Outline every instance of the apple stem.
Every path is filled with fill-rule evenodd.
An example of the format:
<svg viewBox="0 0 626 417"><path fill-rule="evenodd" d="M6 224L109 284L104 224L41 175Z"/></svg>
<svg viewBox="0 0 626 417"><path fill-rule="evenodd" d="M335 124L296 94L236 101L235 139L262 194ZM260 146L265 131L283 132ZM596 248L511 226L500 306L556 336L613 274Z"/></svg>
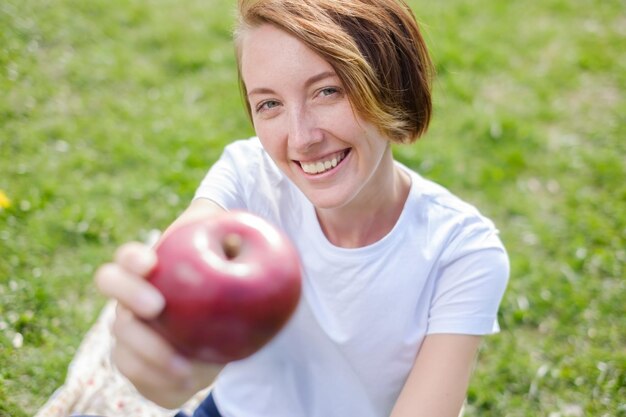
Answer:
<svg viewBox="0 0 626 417"><path fill-rule="evenodd" d="M240 235L234 233L230 233L223 238L222 245L225 255L228 259L232 259L238 256L241 250L242 244L242 240Z"/></svg>

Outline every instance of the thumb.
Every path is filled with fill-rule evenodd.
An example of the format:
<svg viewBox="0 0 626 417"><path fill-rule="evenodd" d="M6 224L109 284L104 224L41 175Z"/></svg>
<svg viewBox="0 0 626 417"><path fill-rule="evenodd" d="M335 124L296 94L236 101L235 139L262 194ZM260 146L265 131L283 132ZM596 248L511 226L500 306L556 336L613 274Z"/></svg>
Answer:
<svg viewBox="0 0 626 417"><path fill-rule="evenodd" d="M116 263L129 272L141 276L146 277L156 265L157 259L156 253L154 249L144 244L137 242L130 242L119 247L115 254L114 258Z"/></svg>

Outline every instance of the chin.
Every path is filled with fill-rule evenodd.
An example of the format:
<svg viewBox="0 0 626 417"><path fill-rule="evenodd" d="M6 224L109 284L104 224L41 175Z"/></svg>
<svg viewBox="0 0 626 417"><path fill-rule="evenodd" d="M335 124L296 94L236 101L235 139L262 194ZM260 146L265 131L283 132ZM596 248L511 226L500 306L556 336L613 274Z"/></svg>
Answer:
<svg viewBox="0 0 626 417"><path fill-rule="evenodd" d="M341 208L347 204L347 199L339 198L336 196L315 196L307 195L307 197L316 209L326 210L335 209Z"/></svg>
<svg viewBox="0 0 626 417"><path fill-rule="evenodd" d="M309 184L305 183L304 184L300 183L296 180L292 179L297 188L302 192L315 208L328 210L329 209L337 209L345 206L354 199L355 194L351 186L348 186L345 181L341 184L337 184L327 185L326 187L320 186L319 188L313 187Z"/></svg>

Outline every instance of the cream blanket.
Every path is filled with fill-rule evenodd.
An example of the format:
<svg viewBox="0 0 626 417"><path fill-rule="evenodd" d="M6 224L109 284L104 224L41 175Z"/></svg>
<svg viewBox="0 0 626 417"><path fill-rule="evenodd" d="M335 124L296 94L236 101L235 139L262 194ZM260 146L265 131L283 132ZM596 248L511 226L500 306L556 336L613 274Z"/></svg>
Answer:
<svg viewBox="0 0 626 417"><path fill-rule="evenodd" d="M115 314L115 303L111 300L105 306L97 320L86 335L69 367L65 382L51 397L47 402L37 413L34 417L66 417L78 414L111 417L115 416L136 417L173 417L179 410L170 410L162 408L142 397L134 388L116 369L110 361L110 352L112 341L110 327ZM196 405L203 400L208 392L208 388L193 397L189 402L184 405L183 409L191 414Z"/></svg>

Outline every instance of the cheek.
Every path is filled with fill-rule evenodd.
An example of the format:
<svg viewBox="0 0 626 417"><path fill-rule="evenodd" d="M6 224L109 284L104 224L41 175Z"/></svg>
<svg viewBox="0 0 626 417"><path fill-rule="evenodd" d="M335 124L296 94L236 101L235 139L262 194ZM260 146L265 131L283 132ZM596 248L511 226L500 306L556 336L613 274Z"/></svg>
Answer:
<svg viewBox="0 0 626 417"><path fill-rule="evenodd" d="M344 104L336 106L330 106L322 111L318 116L319 127L332 132L335 135L341 138L349 139L355 137L360 137L366 134L365 125L361 123L359 118L356 116L348 102Z"/></svg>
<svg viewBox="0 0 626 417"><path fill-rule="evenodd" d="M277 164L280 164L286 157L286 153L287 149L286 145L286 141L281 138L284 138L277 129L272 129L269 125L263 124L260 126L255 128L255 131L264 149Z"/></svg>

